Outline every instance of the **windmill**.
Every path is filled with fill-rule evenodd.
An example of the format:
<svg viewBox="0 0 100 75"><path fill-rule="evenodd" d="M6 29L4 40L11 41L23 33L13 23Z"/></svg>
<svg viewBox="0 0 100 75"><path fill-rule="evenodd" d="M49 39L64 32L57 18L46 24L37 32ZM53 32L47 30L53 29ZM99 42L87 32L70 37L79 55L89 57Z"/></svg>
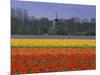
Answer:
<svg viewBox="0 0 100 75"><path fill-rule="evenodd" d="M56 17L53 21L52 23L54 24L52 24L54 28L55 27L57 26L59 21L57 12L56 11L56 16L54 17Z"/></svg>
<svg viewBox="0 0 100 75"><path fill-rule="evenodd" d="M56 34L58 23L59 25L59 21L57 12L56 11L55 16L56 17L52 22L52 23L49 33L52 34Z"/></svg>

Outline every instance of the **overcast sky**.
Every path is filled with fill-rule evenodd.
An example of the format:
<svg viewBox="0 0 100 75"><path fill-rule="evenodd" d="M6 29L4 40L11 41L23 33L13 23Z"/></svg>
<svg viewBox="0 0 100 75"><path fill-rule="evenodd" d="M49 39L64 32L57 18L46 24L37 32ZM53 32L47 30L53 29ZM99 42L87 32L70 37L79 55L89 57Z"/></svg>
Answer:
<svg viewBox="0 0 100 75"><path fill-rule="evenodd" d="M37 18L46 17L49 19L54 19L56 14L55 13L57 12L59 18L67 18L65 19L73 17L78 17L82 19L85 18L89 19L97 17L96 16L96 7L95 6L85 5L78 5L68 4L64 4L50 3L36 2L30 2L20 1L12 0L11 3L11 7L15 8L19 8L26 9L28 13L29 16L33 16Z"/></svg>

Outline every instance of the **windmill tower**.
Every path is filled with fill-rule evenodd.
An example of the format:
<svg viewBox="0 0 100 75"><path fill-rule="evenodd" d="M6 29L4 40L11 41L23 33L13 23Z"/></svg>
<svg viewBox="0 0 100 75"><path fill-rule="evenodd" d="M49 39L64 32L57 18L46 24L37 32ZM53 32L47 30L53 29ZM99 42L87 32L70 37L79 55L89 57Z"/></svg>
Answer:
<svg viewBox="0 0 100 75"><path fill-rule="evenodd" d="M58 16L56 11L56 17L53 21L53 23L52 21L53 25L52 23L53 27L57 27L56 26L58 23Z"/></svg>
<svg viewBox="0 0 100 75"><path fill-rule="evenodd" d="M52 23L49 33L52 34L56 34L57 28L57 26L59 22L58 15L56 11L55 17L56 17L52 22Z"/></svg>

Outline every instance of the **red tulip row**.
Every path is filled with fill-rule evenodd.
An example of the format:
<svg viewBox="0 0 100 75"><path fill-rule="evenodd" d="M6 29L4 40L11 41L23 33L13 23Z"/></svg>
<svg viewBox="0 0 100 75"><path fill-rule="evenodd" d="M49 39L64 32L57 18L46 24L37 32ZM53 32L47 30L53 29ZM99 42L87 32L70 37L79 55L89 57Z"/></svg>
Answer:
<svg viewBox="0 0 100 75"><path fill-rule="evenodd" d="M66 71L85 70L91 70L96 68L96 59L95 48L12 48L12 52L11 57L12 57L11 64L11 71L12 75L20 74L31 73L48 72Z"/></svg>

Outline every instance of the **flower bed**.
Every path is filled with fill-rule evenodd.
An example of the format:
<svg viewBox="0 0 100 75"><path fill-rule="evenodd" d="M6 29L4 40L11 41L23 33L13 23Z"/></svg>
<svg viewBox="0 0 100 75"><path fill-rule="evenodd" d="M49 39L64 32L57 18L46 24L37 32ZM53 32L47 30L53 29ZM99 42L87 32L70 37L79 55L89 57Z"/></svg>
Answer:
<svg viewBox="0 0 100 75"><path fill-rule="evenodd" d="M95 48L12 48L11 51L11 58L12 56L11 65L11 71L12 75L21 74L32 73L49 72L66 71L84 70L92 70L96 68L96 61L95 61L96 59Z"/></svg>

